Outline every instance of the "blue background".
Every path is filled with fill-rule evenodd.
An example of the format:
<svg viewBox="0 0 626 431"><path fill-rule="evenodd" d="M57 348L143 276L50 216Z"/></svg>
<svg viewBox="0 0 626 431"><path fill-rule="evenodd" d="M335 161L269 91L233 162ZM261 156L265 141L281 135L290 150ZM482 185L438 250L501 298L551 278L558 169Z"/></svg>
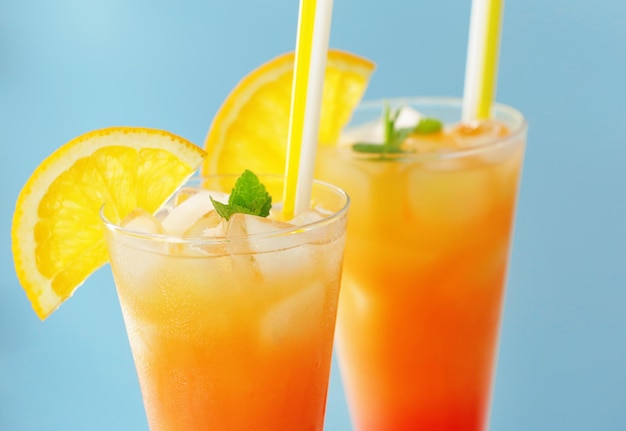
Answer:
<svg viewBox="0 0 626 431"><path fill-rule="evenodd" d="M201 144L218 106L238 80L257 65L295 46L298 0L175 0L4 0L0 2L0 304L0 430L147 430L140 394L109 269L99 270L67 303L43 324L37 319L15 277L10 248L10 220L19 190L38 163L64 142L85 131L112 125L138 125L168 129ZM626 94L626 3L622 0L508 0L505 9L497 100L524 111L530 123L529 143L520 200L492 412L491 430L626 430L626 301L625 228ZM331 45L374 59L379 64L365 98L417 95L462 95L470 0L335 0ZM348 417L336 369L331 380L326 430L350 430Z"/></svg>

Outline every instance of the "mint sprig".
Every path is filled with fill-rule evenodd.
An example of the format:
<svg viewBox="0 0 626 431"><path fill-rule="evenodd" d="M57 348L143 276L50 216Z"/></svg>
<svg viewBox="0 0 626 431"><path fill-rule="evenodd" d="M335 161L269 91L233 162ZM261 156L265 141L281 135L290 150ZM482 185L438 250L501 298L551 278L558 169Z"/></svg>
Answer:
<svg viewBox="0 0 626 431"><path fill-rule="evenodd" d="M440 120L429 117L423 117L416 126L407 128L397 128L396 123L400 113L400 109L391 109L388 104L384 104L382 119L384 130L384 143L357 142L352 145L352 149L357 152L366 153L374 153L387 154L402 153L407 152L401 147L404 141L410 134L430 134L440 132L444 126Z"/></svg>
<svg viewBox="0 0 626 431"><path fill-rule="evenodd" d="M216 211L220 216L227 220L235 213L241 213L264 217L268 217L271 207L271 197L268 193L265 187L254 173L249 170L245 170L237 180L230 194L228 203L224 204L211 198L211 200Z"/></svg>

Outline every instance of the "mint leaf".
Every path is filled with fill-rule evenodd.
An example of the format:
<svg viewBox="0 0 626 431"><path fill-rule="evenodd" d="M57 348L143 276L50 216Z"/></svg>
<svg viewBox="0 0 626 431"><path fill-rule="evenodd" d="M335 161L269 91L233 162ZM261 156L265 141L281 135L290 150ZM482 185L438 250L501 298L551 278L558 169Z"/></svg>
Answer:
<svg viewBox="0 0 626 431"><path fill-rule="evenodd" d="M387 102L385 104L383 110L384 137L384 145L390 149L394 147L396 143L395 136L395 123L399 114L399 110L392 111Z"/></svg>
<svg viewBox="0 0 626 431"><path fill-rule="evenodd" d="M394 133L395 133L394 140L395 138L395 147L400 148L400 147L404 141L410 134L414 132L414 128L403 128L401 129L396 129Z"/></svg>
<svg viewBox="0 0 626 431"><path fill-rule="evenodd" d="M213 204L216 211L219 215L227 220L235 213L240 213L254 215L262 217L268 217L271 207L271 197L268 193L265 187L254 173L246 169L237 180L230 194L228 204L224 204L211 198Z"/></svg>
<svg viewBox="0 0 626 431"><path fill-rule="evenodd" d="M235 213L234 209L227 204L224 204L220 202L215 200L211 197L210 198L212 203L217 213L223 218L227 220Z"/></svg>
<svg viewBox="0 0 626 431"><path fill-rule="evenodd" d="M436 133L442 130L443 126L442 122L438 119L427 117L423 117L420 121L416 127L413 130L414 133L425 134L429 134Z"/></svg>
<svg viewBox="0 0 626 431"><path fill-rule="evenodd" d="M397 149L388 149L383 145L375 143L356 143L352 145L353 151L363 153L400 153L404 151L399 148Z"/></svg>

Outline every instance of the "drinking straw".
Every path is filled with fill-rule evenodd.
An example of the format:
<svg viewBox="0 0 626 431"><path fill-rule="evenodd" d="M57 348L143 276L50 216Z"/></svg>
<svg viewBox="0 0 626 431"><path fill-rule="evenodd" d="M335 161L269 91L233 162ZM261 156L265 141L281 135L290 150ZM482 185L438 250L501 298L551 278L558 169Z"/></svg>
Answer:
<svg viewBox="0 0 626 431"><path fill-rule="evenodd" d="M286 176L283 198L283 216L287 219L308 208L310 204L314 165L317 145L323 86L328 48L332 10L332 0L301 0L300 5L292 91L285 176Z"/></svg>
<svg viewBox="0 0 626 431"><path fill-rule="evenodd" d="M463 112L462 116L464 121L469 121L489 118L492 103L494 102L495 96L502 15L504 0L472 0L470 23L463 102Z"/></svg>

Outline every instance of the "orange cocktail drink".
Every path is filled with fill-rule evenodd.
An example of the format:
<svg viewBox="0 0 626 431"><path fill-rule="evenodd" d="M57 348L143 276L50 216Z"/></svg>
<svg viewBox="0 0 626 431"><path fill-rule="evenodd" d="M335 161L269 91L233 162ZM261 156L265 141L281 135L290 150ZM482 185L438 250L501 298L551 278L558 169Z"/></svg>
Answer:
<svg viewBox="0 0 626 431"><path fill-rule="evenodd" d="M107 224L107 239L111 263L151 430L322 430L324 415L343 253L348 199L342 190L317 182L313 189L314 207L290 222L236 214L227 221L220 220L207 202L209 192L219 202L232 187L233 178L203 179L202 189L184 187L172 200L174 208L157 217L160 225L155 229L155 220L141 213L124 227ZM281 196L282 178L261 178L272 196Z"/></svg>
<svg viewBox="0 0 626 431"><path fill-rule="evenodd" d="M356 431L399 431L420 430L481 431L486 429L488 411L516 200L525 144L526 124L520 113L508 107L495 105L493 122L458 125L461 111L460 101L448 99L424 99L407 101L391 100L392 105L409 105L421 114L443 120L444 128L439 132L409 135L402 146L402 152L388 154L357 152L347 144L325 151L321 158L319 177L340 185L351 196L352 204L337 327L338 356L352 420ZM363 104L355 113L350 134L361 141L381 133L379 124L374 124L382 111L382 103ZM406 112L401 112L398 121L405 121Z"/></svg>

